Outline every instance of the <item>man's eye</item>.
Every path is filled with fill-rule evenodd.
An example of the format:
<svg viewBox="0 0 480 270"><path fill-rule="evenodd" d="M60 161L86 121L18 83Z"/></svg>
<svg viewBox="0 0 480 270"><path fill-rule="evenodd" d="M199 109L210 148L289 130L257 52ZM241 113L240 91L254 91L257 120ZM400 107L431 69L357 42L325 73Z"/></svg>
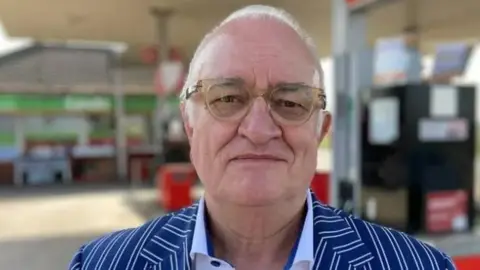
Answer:
<svg viewBox="0 0 480 270"><path fill-rule="evenodd" d="M237 97L233 96L229 95L231 96L225 96L220 98L219 101L227 103L236 102L240 101L239 100Z"/></svg>
<svg viewBox="0 0 480 270"><path fill-rule="evenodd" d="M219 102L224 103L243 103L245 99L240 96L236 95L227 95L225 96L219 97L213 100L211 103L215 103Z"/></svg>
<svg viewBox="0 0 480 270"><path fill-rule="evenodd" d="M301 107L301 105L297 103L291 101L285 100L280 100L280 105L284 106L285 107Z"/></svg>
<svg viewBox="0 0 480 270"><path fill-rule="evenodd" d="M300 103L298 103L294 101L283 99L277 99L279 100L275 100L274 103L277 107L278 106L286 108L303 108L304 106Z"/></svg>

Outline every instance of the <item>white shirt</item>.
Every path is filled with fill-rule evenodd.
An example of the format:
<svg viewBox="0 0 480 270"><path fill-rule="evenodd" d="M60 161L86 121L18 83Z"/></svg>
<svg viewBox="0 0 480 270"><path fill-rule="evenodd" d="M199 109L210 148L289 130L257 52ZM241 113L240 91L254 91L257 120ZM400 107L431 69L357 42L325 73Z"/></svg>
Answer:
<svg viewBox="0 0 480 270"><path fill-rule="evenodd" d="M196 218L196 222L193 234L192 247L190 251L190 256L194 263L194 270L234 270L235 268L225 261L210 256L208 249L207 235L205 227L205 202L203 197L201 197ZM307 190L307 211L304 222L302 231L290 270L311 270L314 262L313 243L313 207L310 193Z"/></svg>

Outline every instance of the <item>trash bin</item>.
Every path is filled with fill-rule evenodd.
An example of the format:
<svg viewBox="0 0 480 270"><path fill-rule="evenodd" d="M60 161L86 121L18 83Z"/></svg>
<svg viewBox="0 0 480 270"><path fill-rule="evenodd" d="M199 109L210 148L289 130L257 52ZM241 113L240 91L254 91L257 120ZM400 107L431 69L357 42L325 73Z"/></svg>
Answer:
<svg viewBox="0 0 480 270"><path fill-rule="evenodd" d="M325 204L329 204L329 172L323 171L317 171L314 176L312 180L311 186L311 190L313 191L316 196L318 200Z"/></svg>
<svg viewBox="0 0 480 270"><path fill-rule="evenodd" d="M159 205L167 212L176 211L184 207L188 206L192 203L191 192L192 186L194 185L196 178L196 171L191 163L171 163L169 164L165 164L158 169L157 176L157 197Z"/></svg>

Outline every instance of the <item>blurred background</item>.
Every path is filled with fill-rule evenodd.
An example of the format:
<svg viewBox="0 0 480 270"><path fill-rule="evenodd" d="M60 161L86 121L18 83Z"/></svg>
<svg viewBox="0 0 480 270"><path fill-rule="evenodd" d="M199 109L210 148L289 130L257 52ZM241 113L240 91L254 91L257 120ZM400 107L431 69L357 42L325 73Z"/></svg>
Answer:
<svg viewBox="0 0 480 270"><path fill-rule="evenodd" d="M206 33L232 11L250 4L266 4L283 8L294 15L316 41L324 70L329 109L334 115L337 126L318 149L318 171L312 186L324 202L344 201L336 204L344 209L347 202L353 202L358 215L376 222L401 229L443 249L453 256L480 254L480 235L475 222L476 205L480 202L480 168L478 134L480 114L476 92L480 82L480 48L476 45L480 37L480 2L473 0L432 0L346 1L350 7L363 2L389 2L368 11L360 10L366 29L361 32L369 49L373 82L362 85L353 101L356 110L350 124L341 130L341 115L345 108L334 67L345 55L335 54L335 39L344 34L332 24L339 24L333 1L321 0L142 0L82 0L26 0L22 1L0 0L0 269L45 270L65 269L73 253L84 242L110 231L140 225L149 219L189 203L203 192L188 162L188 145L184 136L178 109L178 94L195 48ZM414 173L394 184L377 175L390 168L383 161L390 160L406 145L412 149L443 149L441 154L452 158L442 159L453 166L453 176L441 186L428 186L425 181L438 176L418 177ZM411 100L424 100L428 88L445 85L462 91L454 95L460 122L428 123L426 130L431 132L420 140L412 139L419 130L406 123L415 122L420 114L402 117L405 110L420 111L421 105ZM374 156L359 155L356 181L335 180L332 176L336 161L346 159L347 152L332 141L353 126L355 138L345 140L356 143L358 152L380 153ZM364 115L375 115L372 101L379 91L395 97L398 108L390 120L369 118ZM389 124L401 118L402 122L392 129L398 138L389 143L366 142L368 126L383 121L383 137ZM430 220L427 191L438 191L434 197L447 204L436 214L451 217L440 225ZM409 172L419 172L414 165L424 162L401 154L403 161L394 163L409 167ZM455 123L461 134L454 138L441 135ZM448 94L434 101L448 108ZM185 167L167 167L172 163L185 162ZM462 199L453 202L447 191ZM391 107L381 109L380 114L387 115ZM174 179L179 169L184 180ZM395 170L386 174L398 174L398 165ZM417 64L411 77L412 63Z"/></svg>

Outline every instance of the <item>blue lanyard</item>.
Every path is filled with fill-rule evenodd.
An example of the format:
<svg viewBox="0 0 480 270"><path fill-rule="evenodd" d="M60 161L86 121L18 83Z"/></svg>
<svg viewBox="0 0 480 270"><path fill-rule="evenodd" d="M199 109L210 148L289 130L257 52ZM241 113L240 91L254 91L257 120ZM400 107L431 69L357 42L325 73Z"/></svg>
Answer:
<svg viewBox="0 0 480 270"><path fill-rule="evenodd" d="M297 251L301 235L299 235L296 240L288 258L287 262L284 267L284 270L290 270L293 265L294 261ZM209 237L207 233L207 248L208 254L210 257L214 257L214 249L213 244L210 237Z"/></svg>

